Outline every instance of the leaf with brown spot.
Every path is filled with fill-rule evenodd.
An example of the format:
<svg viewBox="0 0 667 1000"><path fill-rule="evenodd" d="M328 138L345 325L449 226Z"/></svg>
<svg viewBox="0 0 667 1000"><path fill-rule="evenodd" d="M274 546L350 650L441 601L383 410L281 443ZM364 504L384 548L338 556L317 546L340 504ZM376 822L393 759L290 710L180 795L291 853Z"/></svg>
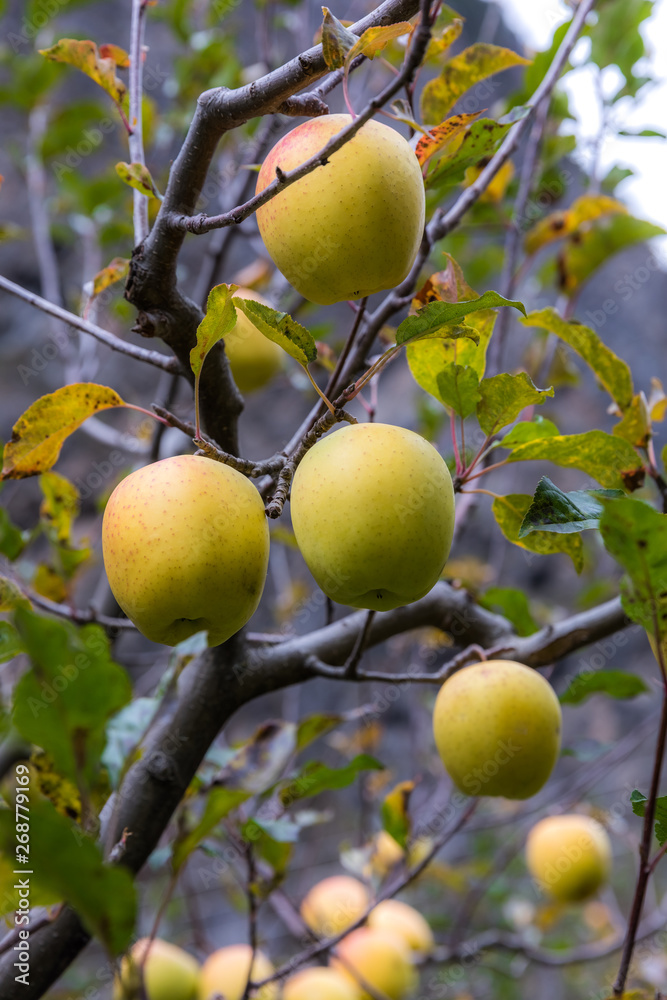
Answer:
<svg viewBox="0 0 667 1000"><path fill-rule="evenodd" d="M161 201L162 197L155 184L147 167L139 162L128 163L121 161L116 164L115 169L117 174L124 183L146 196L150 198L154 198Z"/></svg>
<svg viewBox="0 0 667 1000"><path fill-rule="evenodd" d="M119 46L112 43L99 45L99 51L100 58L108 59L112 59L116 66L120 68L129 68L130 64L130 58L129 54Z"/></svg>
<svg viewBox="0 0 667 1000"><path fill-rule="evenodd" d="M111 388L93 383L78 383L63 387L36 400L20 418L14 426L11 440L5 445L2 479L19 479L35 475L48 470L57 462L64 440L90 416L102 410L126 405L120 396Z"/></svg>
<svg viewBox="0 0 667 1000"><path fill-rule="evenodd" d="M96 274L92 280L92 293L91 298L94 298L111 285L124 279L129 272L130 260L129 258L114 257L108 265Z"/></svg>
<svg viewBox="0 0 667 1000"><path fill-rule="evenodd" d="M346 28L331 12L328 8L323 6L322 10L324 17L321 42L323 58L329 70L334 70L343 66L350 50L359 40L358 36Z"/></svg>
<svg viewBox="0 0 667 1000"><path fill-rule="evenodd" d="M576 199L568 210L555 212L538 221L528 232L524 239L524 248L527 254L534 254L545 245L568 236L573 236L582 225L609 214L627 213L627 208L615 199L603 194L586 194Z"/></svg>
<svg viewBox="0 0 667 1000"><path fill-rule="evenodd" d="M478 117L481 112L454 115L448 118L432 129L418 141L415 152L421 167L435 154L441 150L456 136L465 130Z"/></svg>
<svg viewBox="0 0 667 1000"><path fill-rule="evenodd" d="M82 40L63 38L47 49L39 50L40 54L51 60L71 65L83 72L102 87L105 91L119 107L125 107L127 103L127 93L125 84L116 75L115 51L113 56L102 56L95 43L90 40ZM113 51L118 48L113 45Z"/></svg>
<svg viewBox="0 0 667 1000"><path fill-rule="evenodd" d="M425 123L443 120L449 111L464 93L480 81L508 68L531 64L529 60L506 48L485 43L477 43L467 48L445 63L440 76L428 82L423 89L420 103L422 119Z"/></svg>

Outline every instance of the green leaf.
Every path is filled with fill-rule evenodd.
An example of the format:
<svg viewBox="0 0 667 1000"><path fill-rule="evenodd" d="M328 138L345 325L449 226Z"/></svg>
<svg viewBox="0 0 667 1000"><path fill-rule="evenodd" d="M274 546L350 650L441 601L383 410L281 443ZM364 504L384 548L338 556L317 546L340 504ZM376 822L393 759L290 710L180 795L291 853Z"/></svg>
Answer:
<svg viewBox="0 0 667 1000"><path fill-rule="evenodd" d="M539 554L565 553L571 558L578 574L583 568L583 545L580 535L565 535L541 531L535 531L525 538L519 538L519 531L526 513L532 502L532 497L521 494L510 494L495 499L492 508L494 516L501 530L507 539L520 547Z"/></svg>
<svg viewBox="0 0 667 1000"><path fill-rule="evenodd" d="M520 539L537 529L562 533L572 533L598 528L601 514L604 508L600 498L621 498L625 494L619 490L597 490L562 492L546 475L539 482L531 504L523 520L519 532Z"/></svg>
<svg viewBox="0 0 667 1000"><path fill-rule="evenodd" d="M6 662L25 650L19 634L13 626L8 622L4 621L0 621L0 663Z"/></svg>
<svg viewBox="0 0 667 1000"><path fill-rule="evenodd" d="M576 291L591 277L594 272L614 254L628 246L665 234L664 228L626 214L615 214L601 219L590 227L576 234L576 239L569 239L564 247L559 263L559 270L564 291L569 295Z"/></svg>
<svg viewBox="0 0 667 1000"><path fill-rule="evenodd" d="M250 299L234 298L234 304L237 309L241 309L262 334L281 347L293 358L304 367L317 359L317 348L314 340L309 331L285 313L277 311L268 306Z"/></svg>
<svg viewBox="0 0 667 1000"><path fill-rule="evenodd" d="M48 800L31 795L29 856L30 880L45 893L68 902L74 908L89 931L107 946L114 955L122 953L130 943L134 930L136 907L135 891L131 874L124 868L104 864L99 846L78 827L56 811ZM0 810L0 843L4 852L11 857L17 856L15 811Z"/></svg>
<svg viewBox="0 0 667 1000"><path fill-rule="evenodd" d="M239 789L233 789L217 786L212 789L207 798L203 814L198 824L181 839L177 839L173 844L172 857L173 870L177 871L183 864L198 845L220 822L225 817L249 798L252 793Z"/></svg>
<svg viewBox="0 0 667 1000"><path fill-rule="evenodd" d="M482 596L478 598L478 603L484 608L501 614L510 621L518 636L528 636L537 631L538 627L534 620L530 611L528 599L524 592L515 588L492 587L487 589Z"/></svg>
<svg viewBox="0 0 667 1000"><path fill-rule="evenodd" d="M586 362L621 410L625 410L630 404L633 392L632 377L629 366L608 348L594 331L574 321L565 321L552 307L531 314L521 321L525 326L542 328L554 334L579 354Z"/></svg>
<svg viewBox="0 0 667 1000"><path fill-rule="evenodd" d="M299 722L296 735L296 750L301 751L321 736L335 728L346 720L342 716L331 714L318 714L305 718Z"/></svg>
<svg viewBox="0 0 667 1000"><path fill-rule="evenodd" d="M21 555L26 543L23 532L12 523L7 512L4 508L0 508L0 553L5 556L12 562Z"/></svg>
<svg viewBox="0 0 667 1000"><path fill-rule="evenodd" d="M479 389L479 381L476 371L471 367L463 367L450 362L437 376L438 395L443 404L449 407L462 418L466 418L473 413L481 397Z"/></svg>
<svg viewBox="0 0 667 1000"><path fill-rule="evenodd" d="M466 170L494 153L515 121L507 121L497 122L491 119L478 119L466 130L460 143L454 151L442 155L428 173L425 182L427 190L435 190L440 198L449 190L464 181Z"/></svg>
<svg viewBox="0 0 667 1000"><path fill-rule="evenodd" d="M599 18L594 29L589 28L584 32L591 37L591 47L590 60L601 68L614 64L618 66L626 81L625 86L620 89L617 96L634 96L641 86L642 78L636 78L633 71L637 62L646 54L644 41L640 28L643 21L653 13L654 5L650 0L606 0L603 13L604 17Z"/></svg>
<svg viewBox="0 0 667 1000"><path fill-rule="evenodd" d="M282 803L286 808L293 802L308 797L312 797L328 790L340 789L349 785L354 781L359 772L366 770L383 770L384 766L374 758L365 754L357 756L345 766L341 768L331 768L319 762L310 762L294 777L280 788L279 796Z"/></svg>
<svg viewBox="0 0 667 1000"><path fill-rule="evenodd" d="M190 353L190 366L196 377L200 374L206 357L214 345L235 327L237 320L236 310L232 298L238 287L237 285L218 284L212 288L208 296L206 314L197 330L197 343Z"/></svg>
<svg viewBox="0 0 667 1000"><path fill-rule="evenodd" d="M650 690L640 677L626 672L615 670L602 670L594 672L583 672L575 677L565 692L560 697L561 704L578 704L586 699L592 694L603 693L615 699L630 699Z"/></svg>
<svg viewBox="0 0 667 1000"><path fill-rule="evenodd" d="M604 487L611 489L624 489L624 474L630 475L636 471L641 464L636 452L628 442L599 430L593 430L579 434L551 436L545 439L531 441L515 447L508 458L508 462L535 460L549 461L559 466L579 469L589 475Z"/></svg>
<svg viewBox="0 0 667 1000"><path fill-rule="evenodd" d="M520 65L528 65L530 61L505 48L485 43L476 43L446 62L440 76L428 82L423 89L420 103L422 121L432 124L441 122L460 97L475 84L503 70Z"/></svg>
<svg viewBox="0 0 667 1000"><path fill-rule="evenodd" d="M661 796L656 799L655 818L655 825L654 832L660 846L662 847L667 841L667 796ZM646 804L648 800L647 797L637 790L633 790L630 800L634 814L640 817L644 818Z"/></svg>
<svg viewBox="0 0 667 1000"><path fill-rule="evenodd" d="M617 133L619 136L630 137L645 137L667 139L667 133L654 129L646 128L641 130L621 130Z"/></svg>
<svg viewBox="0 0 667 1000"><path fill-rule="evenodd" d="M404 850L411 833L411 821L409 813L409 803L411 794L415 787L415 781L403 781L396 785L384 798L381 809L383 828Z"/></svg>
<svg viewBox="0 0 667 1000"><path fill-rule="evenodd" d="M650 636L661 646L665 661L667 661L667 515L660 513L643 501L631 497L605 503L605 509L600 521L600 530L605 546L612 556L623 568L627 575L622 581L621 592L623 607L628 617L642 625Z"/></svg>
<svg viewBox="0 0 667 1000"><path fill-rule="evenodd" d="M277 781L296 749L296 726L292 723L277 721L270 721L262 724L248 741L243 744L221 772L218 780L230 789L237 788L256 794L264 791L269 788Z"/></svg>
<svg viewBox="0 0 667 1000"><path fill-rule="evenodd" d="M553 422L540 415L536 415L529 421L522 421L516 424L500 441L496 442L496 446L511 449L530 442L541 440L559 435L559 430Z"/></svg>
<svg viewBox="0 0 667 1000"><path fill-rule="evenodd" d="M4 447L2 479L18 479L35 475L51 468L56 462L65 439L90 416L102 410L126 405L119 395L110 388L92 383L79 383L65 386L37 399L19 419L14 426L11 439Z"/></svg>
<svg viewBox="0 0 667 1000"><path fill-rule="evenodd" d="M359 40L358 36L346 28L331 12L328 7L322 7L324 18L322 28L322 55L329 70L334 70L343 66L347 55L352 48Z"/></svg>
<svg viewBox="0 0 667 1000"><path fill-rule="evenodd" d="M537 389L530 378L524 371L516 375L505 373L483 379L479 386L481 399L477 407L477 414L480 426L486 434L491 434L515 420L522 410L528 406L542 404L547 397L553 397L554 393L553 388L542 390Z"/></svg>
<svg viewBox="0 0 667 1000"><path fill-rule="evenodd" d="M143 164L138 162L128 163L121 161L115 164L116 173L123 182L147 197L162 201L162 196L158 190L147 167Z"/></svg>
<svg viewBox="0 0 667 1000"><path fill-rule="evenodd" d="M253 845L255 853L269 863L278 877L284 875L293 851L293 845L298 839L300 832L299 825L285 818L274 820L267 820L256 818L250 818L243 826L241 831L244 839Z"/></svg>
<svg viewBox="0 0 667 1000"><path fill-rule="evenodd" d="M396 335L396 345L402 345L425 336L448 336L447 327L454 325L467 316L477 311L504 306L511 306L525 314L525 308L521 302L509 300L494 291L489 290L477 298L463 302L448 302L440 301L432 302L421 309L417 315L408 317L399 325ZM479 339L475 332L468 327L461 327L462 332L450 335L469 337L478 343Z"/></svg>
<svg viewBox="0 0 667 1000"><path fill-rule="evenodd" d="M30 602L17 585L4 576L0 576L0 613L6 613L20 607L31 607Z"/></svg>
<svg viewBox="0 0 667 1000"><path fill-rule="evenodd" d="M613 434L622 438L635 447L646 448L652 435L652 422L648 402L644 393L640 392L634 395L630 403L626 408L622 418L612 429Z"/></svg>
<svg viewBox="0 0 667 1000"><path fill-rule="evenodd" d="M111 716L131 700L131 685L125 670L109 658L109 642L102 628L94 624L78 629L70 623L40 616L20 608L15 612L15 623L32 663L32 669L22 676L14 690L13 722L22 736L50 753L59 772L76 782L82 780L90 787L94 782L106 738L106 724Z"/></svg>

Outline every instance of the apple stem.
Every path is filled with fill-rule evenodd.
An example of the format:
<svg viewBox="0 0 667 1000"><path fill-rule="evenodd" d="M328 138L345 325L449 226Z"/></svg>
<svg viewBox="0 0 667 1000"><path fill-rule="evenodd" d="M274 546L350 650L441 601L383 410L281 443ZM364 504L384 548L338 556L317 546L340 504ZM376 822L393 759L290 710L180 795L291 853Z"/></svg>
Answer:
<svg viewBox="0 0 667 1000"><path fill-rule="evenodd" d="M335 415L335 408L325 394L316 383L307 365L303 365L304 369L311 383L329 410L332 415Z"/></svg>
<svg viewBox="0 0 667 1000"><path fill-rule="evenodd" d="M456 464L456 474L461 477L465 471L460 456L456 432L456 420L454 411L450 411L450 425L452 445Z"/></svg>
<svg viewBox="0 0 667 1000"><path fill-rule="evenodd" d="M166 419L152 411L137 405L125 403L125 407L145 414L160 422L167 427L171 426Z"/></svg>
<svg viewBox="0 0 667 1000"><path fill-rule="evenodd" d="M195 376L194 394L195 412L195 424L196 438L201 439L200 412L200 370Z"/></svg>
<svg viewBox="0 0 667 1000"><path fill-rule="evenodd" d="M343 77L343 94L346 107L352 119L356 119L357 115L351 103L348 86L348 72L346 71Z"/></svg>

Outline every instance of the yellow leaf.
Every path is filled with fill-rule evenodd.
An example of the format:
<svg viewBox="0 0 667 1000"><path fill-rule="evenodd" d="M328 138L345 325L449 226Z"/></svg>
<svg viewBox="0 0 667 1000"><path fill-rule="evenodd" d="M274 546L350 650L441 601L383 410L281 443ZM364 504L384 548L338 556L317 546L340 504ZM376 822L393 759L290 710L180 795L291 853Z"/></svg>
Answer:
<svg viewBox="0 0 667 1000"><path fill-rule="evenodd" d="M65 582L61 576L51 567L45 564L39 564L32 581L32 587L36 593L44 597L57 603L64 603L67 598L67 590Z"/></svg>
<svg viewBox="0 0 667 1000"><path fill-rule="evenodd" d="M421 113L423 122L432 122L441 121L463 94L480 81L511 67L530 64L529 60L512 51L505 48L484 43L476 43L446 62L440 76L428 82L422 91L421 104Z"/></svg>
<svg viewBox="0 0 667 1000"><path fill-rule="evenodd" d="M508 186L514 175L514 167L511 160L507 160L494 176L478 200L483 203L497 203L501 201L505 194ZM476 165L467 168L465 175L465 186L470 186L478 177L489 160L484 159Z"/></svg>
<svg viewBox="0 0 667 1000"><path fill-rule="evenodd" d="M116 164L115 168L117 173L121 180L129 186L150 198L163 200L146 166L138 162L128 163L121 161Z"/></svg>
<svg viewBox="0 0 667 1000"><path fill-rule="evenodd" d="M47 532L54 542L58 543L67 544L70 540L72 524L78 512L79 506L79 494L77 488L66 477L54 472L45 472L40 477L40 484L44 497L40 510L40 517L47 523Z"/></svg>
<svg viewBox="0 0 667 1000"><path fill-rule="evenodd" d="M90 416L102 410L126 405L119 395L110 388L92 383L80 383L66 386L36 400L20 418L14 426L11 439L5 446L2 479L19 479L45 472L53 466L57 460L64 440Z"/></svg>
<svg viewBox="0 0 667 1000"><path fill-rule="evenodd" d="M455 11L443 4L434 24L426 55L426 60L435 60L448 50L453 43L460 35L463 29L465 19Z"/></svg>
<svg viewBox="0 0 667 1000"><path fill-rule="evenodd" d="M110 59L114 62L117 67L122 68L128 68L130 65L130 56L124 49L114 44L103 44L99 46L99 54L101 58Z"/></svg>
<svg viewBox="0 0 667 1000"><path fill-rule="evenodd" d="M399 22L388 25L368 28L353 45L348 53L345 61L348 66L356 56L362 54L371 60L384 49L391 40L411 32L413 27L409 22Z"/></svg>
<svg viewBox="0 0 667 1000"><path fill-rule="evenodd" d="M554 212L542 219L528 231L524 239L524 248L527 254L532 255L547 244L573 234L584 224L606 215L617 213L627 213L627 208L621 203L605 195L598 194L594 195L584 195L575 200L568 210Z"/></svg>
<svg viewBox="0 0 667 1000"><path fill-rule="evenodd" d="M656 377L651 377L651 388L648 400L648 404L651 421L663 422L667 408L667 399L661 381Z"/></svg>
<svg viewBox="0 0 667 1000"><path fill-rule="evenodd" d="M94 42L90 40L80 40L64 38L60 40L48 49L40 50L40 54L54 61L65 63L79 69L101 86L117 105L123 106L126 98L126 86L116 75L116 61L111 56L103 57Z"/></svg>
<svg viewBox="0 0 667 1000"><path fill-rule="evenodd" d="M98 295L109 286L125 278L129 271L130 259L128 258L115 257L108 265L94 276L92 283L93 286L92 293L93 298Z"/></svg>
<svg viewBox="0 0 667 1000"><path fill-rule="evenodd" d="M432 129L418 141L415 151L419 162L422 167L433 155L441 150L456 136L463 132L471 122L475 120L481 112L476 112L471 114L461 114L450 117Z"/></svg>

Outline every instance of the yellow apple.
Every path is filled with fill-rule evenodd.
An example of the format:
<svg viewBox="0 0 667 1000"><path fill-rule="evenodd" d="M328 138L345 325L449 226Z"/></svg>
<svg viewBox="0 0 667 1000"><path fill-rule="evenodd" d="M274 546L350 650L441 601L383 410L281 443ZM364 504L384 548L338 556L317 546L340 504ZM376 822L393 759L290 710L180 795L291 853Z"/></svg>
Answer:
<svg viewBox="0 0 667 1000"><path fill-rule="evenodd" d="M415 955L428 955L434 948L434 939L430 926L422 915L417 910L405 903L394 899L388 899L379 903L371 912L368 919L368 925L374 928L391 931L402 937L410 949Z"/></svg>
<svg viewBox="0 0 667 1000"><path fill-rule="evenodd" d="M334 601L348 606L386 611L415 601L428 593L439 578L449 554L454 526L454 496L451 477L444 461L434 447L419 435L402 427L378 423L365 423L345 426L322 438L308 451L296 471L291 492L291 513L296 540L310 571L323 592Z"/></svg>
<svg viewBox="0 0 667 1000"><path fill-rule="evenodd" d="M230 333L225 336L224 345L235 382L242 393L248 393L263 387L280 371L284 358L284 352L278 345L265 337L240 309L236 309L237 323ZM252 289L240 288L234 294L235 298L251 299L265 305L270 304Z"/></svg>
<svg viewBox="0 0 667 1000"><path fill-rule="evenodd" d="M202 967L200 974L198 1000L210 1000L218 995L224 996L225 1000L241 1000L247 983L252 957L252 950L249 945L239 944L221 948L210 955ZM271 962L259 949L255 954L252 970L252 981L259 981L271 975L275 971ZM280 988L276 982L272 982L251 993L252 1000L277 1000L280 996Z"/></svg>
<svg viewBox="0 0 667 1000"><path fill-rule="evenodd" d="M528 835L526 846L526 858L528 869L540 888L555 899L564 902L574 902L586 899L595 893L607 880L611 865L611 843L603 826L591 817L578 814L567 814L546 817L533 826Z"/></svg>
<svg viewBox="0 0 667 1000"><path fill-rule="evenodd" d="M209 646L220 644L240 629L254 613L262 593L268 565L269 534L262 500L255 486L248 479L230 467L204 457L184 455L162 460L133 472L116 487L107 504L103 522L103 556L110 587L121 608L148 639L173 646L197 632L207 629Z"/></svg>
<svg viewBox="0 0 667 1000"><path fill-rule="evenodd" d="M367 909L370 904L370 896L368 890L362 883L350 876L340 875L324 879L311 888L302 901L300 912L305 924L320 937L327 937L336 935L354 923Z"/></svg>
<svg viewBox="0 0 667 1000"><path fill-rule="evenodd" d="M416 985L417 977L412 963L409 949L403 938L391 931L367 927L362 927L350 933L336 947L336 955L331 957L331 965L344 978L361 987L361 1000L373 1000L365 989L365 985L392 1000L405 1000L412 992Z"/></svg>
<svg viewBox="0 0 667 1000"><path fill-rule="evenodd" d="M422 238L425 214L424 184L419 164L412 146L394 129L371 119L329 161L285 189L256 212L261 236L273 261L296 290L306 298L321 304L361 298L399 284L407 275L415 259ZM260 169L256 190L260 194L276 177L276 169L287 172L301 165L351 122L350 115L334 114L312 119L294 128L273 147Z"/></svg>
<svg viewBox="0 0 667 1000"><path fill-rule="evenodd" d="M143 937L134 944L128 956L124 958L121 964L120 981L115 979L113 996L115 1000L124 1000L125 996L139 996L140 968L143 962L143 978L147 1000L196 1000L199 976L199 964L192 956L182 949L161 939L154 939L146 956L149 940Z"/></svg>
<svg viewBox="0 0 667 1000"><path fill-rule="evenodd" d="M512 799L525 799L535 794L546 782L555 764L560 749L561 709L553 688L538 672L514 661L490 660L467 666L450 677L442 686L436 700L433 719L435 742L446 769L457 787L468 795L502 796Z"/></svg>
<svg viewBox="0 0 667 1000"><path fill-rule="evenodd" d="M289 978L285 983L283 990L283 1000L361 1000L361 994L360 989L333 969L322 967L304 969Z"/></svg>

